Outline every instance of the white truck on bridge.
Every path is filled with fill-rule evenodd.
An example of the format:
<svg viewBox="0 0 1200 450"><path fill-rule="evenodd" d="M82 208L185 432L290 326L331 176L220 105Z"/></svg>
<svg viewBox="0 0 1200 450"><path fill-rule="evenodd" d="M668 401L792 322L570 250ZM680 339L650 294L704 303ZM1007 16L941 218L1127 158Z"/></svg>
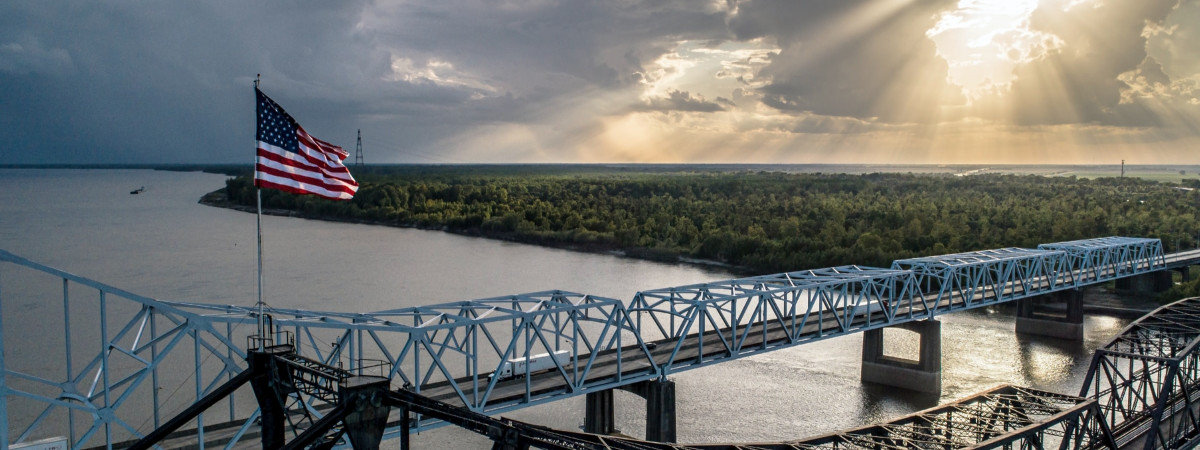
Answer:
<svg viewBox="0 0 1200 450"><path fill-rule="evenodd" d="M523 375L527 373L534 373L553 368L557 365L563 365L568 363L571 357L570 352L566 350L561 350L551 353L541 353L524 357L512 358L504 362L497 371L488 377L497 377L501 380Z"/></svg>

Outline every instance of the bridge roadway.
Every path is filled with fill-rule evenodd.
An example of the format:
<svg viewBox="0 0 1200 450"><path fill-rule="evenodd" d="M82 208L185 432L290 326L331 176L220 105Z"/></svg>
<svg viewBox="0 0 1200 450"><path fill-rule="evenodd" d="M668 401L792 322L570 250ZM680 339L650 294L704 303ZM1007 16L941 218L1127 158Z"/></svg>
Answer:
<svg viewBox="0 0 1200 450"><path fill-rule="evenodd" d="M1200 298L1193 298L1166 305L1142 317L1096 352L1083 391L1079 397L1005 385L950 403L882 423L784 442L741 444L678 444L642 441L630 438L552 429L505 419L496 419L459 407L441 404L406 390L390 391L386 397L391 407L411 408L495 440L498 448L521 448L525 445L554 449L605 448L633 448L650 450L862 448L1007 448L1118 449L1193 448L1200 439L1200 396L1196 348L1200 343ZM1104 375L1100 367L1121 369L1119 379ZM325 376L335 380L349 373L326 366L325 370L339 372ZM322 435L328 429L309 429L304 435ZM329 417L338 417L339 411L329 411Z"/></svg>
<svg viewBox="0 0 1200 450"><path fill-rule="evenodd" d="M574 395L603 390L666 377L679 372L773 350L866 330L912 322L963 309L971 309L1074 288L1081 285L1068 281L1091 276L1084 285L1155 271L1175 269L1200 264L1200 249L1164 255L1158 247L1158 254L1134 267L1101 263L1084 270L1047 269L1041 278L1026 274L1021 278L1010 273L990 284L982 283L949 292L917 292L915 287L895 303L894 294L877 292L849 317L841 318L810 304L810 309L823 311L807 321L801 320L803 309L787 312L794 317L775 317L769 321L758 317L732 321L735 328L709 329L698 335L693 331L680 337L670 337L650 342L649 360L638 346L630 345L599 352L589 371L579 370L587 376L584 382L571 385L557 369L499 381L488 391L486 373L415 386L421 395L453 405L491 414ZM239 316L241 309L165 303L139 297L8 255L9 260L68 279L150 305L167 309L192 307L225 312L221 320L244 321L252 315ZM245 423L237 434L247 439L257 433L247 421L205 426L205 441L212 442L218 433L209 433L209 427L234 426ZM178 327L203 327L208 331L213 323L198 315ZM858 273L865 279L875 276L889 282L888 270L878 269L880 273ZM741 286L739 292L766 296L769 291ZM1137 245L1138 238L1110 238L1119 241L1116 245ZM1039 257L1041 250L1010 249ZM422 420L420 427L437 426L436 421ZM576 368L569 362L562 367L568 375ZM582 363L592 355L579 353L576 360ZM814 283L838 283L844 280L820 279ZM884 313L879 304L885 304L895 310ZM303 327L305 318L290 322ZM1107 272L1097 273L1096 267L1104 267ZM136 351L146 351L147 346L142 344ZM394 415L391 426L400 422ZM969 287L971 295L968 299L964 294ZM104 378L105 393L110 383ZM651 370L651 359L658 370ZM133 327L138 318L125 327ZM466 406L465 399L476 404ZM843 283L844 288L854 283Z"/></svg>
<svg viewBox="0 0 1200 450"><path fill-rule="evenodd" d="M1023 284L1008 287L1002 293L1013 295L1009 301L991 302L998 290L984 288L976 290L977 294L970 301L958 295L943 296L952 300L931 308L924 308L925 302L915 302L896 311L893 320L889 322L882 311L873 308L869 314L858 313L849 325L842 327L832 315L822 321L805 324L798 334L799 338L793 340L791 330L779 322L767 322L765 332L748 333L741 348L776 349L863 331L862 325L867 323L890 326L929 318L930 309L936 314L993 305L1023 298L1026 289ZM702 341L694 334L686 336L681 342L671 338L648 342L655 364L671 368L663 376L700 367L712 363L699 364L706 358L727 357L731 360L761 352L747 352L737 355L730 355L721 342L721 336L728 335L729 327L706 335ZM522 400L528 392L533 395L561 390L567 385L557 371L547 371L531 375L527 381L523 376L497 382L488 402L499 403ZM589 380L616 379L618 374L616 350L600 353L593 364ZM432 399L459 406L463 404L456 390L447 381L423 386L418 393ZM1164 270L1174 269L1200 264L1200 249L1164 255ZM624 357L620 364L623 374L643 373L649 365L631 345L621 352ZM472 392L476 381L469 376L454 380L461 392ZM1043 278L1030 283L1035 296L1049 293L1042 290L1050 281ZM760 321L749 324L738 324L739 329L761 329L765 322ZM680 348L675 357L671 357L677 343ZM921 294L919 299L923 300L929 295ZM563 367L568 370L572 367L568 364ZM581 354L579 360L587 360ZM842 328L849 331L834 331Z"/></svg>

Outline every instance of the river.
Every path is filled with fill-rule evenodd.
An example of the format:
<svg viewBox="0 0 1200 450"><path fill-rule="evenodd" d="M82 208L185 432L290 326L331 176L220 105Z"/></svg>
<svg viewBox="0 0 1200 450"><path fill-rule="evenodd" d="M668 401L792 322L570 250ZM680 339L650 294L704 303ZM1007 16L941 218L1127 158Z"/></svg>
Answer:
<svg viewBox="0 0 1200 450"><path fill-rule="evenodd" d="M1083 343L1015 336L1011 309L994 308L943 315L943 389L940 396L918 395L860 383L861 336L851 335L737 360L676 375L679 442L755 442L795 439L895 417L1007 383L1077 395L1093 350L1119 332L1129 321L1100 315L1087 315ZM0 169L0 249L143 295L165 300L253 305L256 293L255 215L197 204L202 195L223 186L223 175L138 170ZM731 274L716 270L510 243L430 231L263 216L265 300L271 306L343 311L368 311L556 289L630 300L636 291L732 278ZM564 429L578 429L584 420L582 396L503 414L512 418ZM413 437L417 448L479 448L489 445L487 440L454 428L441 428ZM642 436L644 407L638 398L623 392L617 394L617 427L629 435ZM6 338L51 317L6 303L4 313ZM9 365L34 357L27 348L5 339ZM914 349L900 345L889 353L910 354ZM142 194L130 195L129 191L144 186Z"/></svg>

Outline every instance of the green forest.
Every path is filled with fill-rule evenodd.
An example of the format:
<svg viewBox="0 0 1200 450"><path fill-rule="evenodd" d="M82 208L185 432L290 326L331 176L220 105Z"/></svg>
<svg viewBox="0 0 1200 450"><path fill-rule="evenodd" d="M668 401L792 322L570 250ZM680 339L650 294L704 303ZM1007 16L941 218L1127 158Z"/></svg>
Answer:
<svg viewBox="0 0 1200 450"><path fill-rule="evenodd" d="M305 217L425 228L590 251L619 251L634 257L670 261L685 257L727 264L740 273L759 274L852 264L886 267L895 259L1007 247L1035 247L1040 243L1116 235L1161 238L1167 251L1197 247L1196 215L1200 192L1136 178L1077 179L1070 177L874 173L861 175L720 170L669 170L605 168L600 166L394 166L355 171L361 188L352 201L332 201L264 189L263 208L288 210ZM250 177L228 178L226 190L231 202L253 207L256 198Z"/></svg>

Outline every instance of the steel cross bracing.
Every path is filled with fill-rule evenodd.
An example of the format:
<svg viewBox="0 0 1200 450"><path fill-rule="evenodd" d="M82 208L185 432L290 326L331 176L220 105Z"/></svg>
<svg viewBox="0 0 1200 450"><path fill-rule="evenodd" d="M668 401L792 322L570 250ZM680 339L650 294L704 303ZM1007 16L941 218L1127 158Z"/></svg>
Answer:
<svg viewBox="0 0 1200 450"><path fill-rule="evenodd" d="M661 338L656 356L665 375L715 362L867 329L916 318L923 308L914 304L914 279L911 272L906 271L854 266L839 267L746 278L638 292L631 303L630 312L637 314L638 328L646 339Z"/></svg>
<svg viewBox="0 0 1200 450"><path fill-rule="evenodd" d="M1200 443L1200 317L1200 298L1191 298L1161 307L1130 325L1106 345L1095 352L1081 395L1097 400L1107 422L1111 424L1119 447L1135 449L1186 448Z"/></svg>
<svg viewBox="0 0 1200 450"><path fill-rule="evenodd" d="M1099 411L1094 400L1005 385L960 400L886 422L780 444L770 445L769 448L819 449L903 449L927 448L950 449L1035 449L1050 448L1067 449L1110 448L1110 436L1103 422L1099 421Z"/></svg>
<svg viewBox="0 0 1200 450"><path fill-rule="evenodd" d="M1009 301L1018 298L1041 294L1071 287L1077 287L1075 273L1068 264L1065 252L1014 248L1006 248L965 253L899 260L893 262L892 268L909 270L916 276L925 306L931 309L946 311L971 308L985 304Z"/></svg>
<svg viewBox="0 0 1200 450"><path fill-rule="evenodd" d="M285 366L287 371L293 375L289 380L295 388L311 397L317 398L331 404L336 401L338 390L337 384L340 380L352 376L351 372L347 371L305 358L299 357L292 352L276 356L276 361Z"/></svg>
<svg viewBox="0 0 1200 450"><path fill-rule="evenodd" d="M1068 267L1072 268L1075 283L1079 286L1122 277L1129 274L1142 273L1148 268L1165 266L1166 262L1160 241L1156 239L1117 237L1108 237L1047 244L1040 244L1037 248L1047 250L1060 250L1066 253L1068 261Z"/></svg>
<svg viewBox="0 0 1200 450"><path fill-rule="evenodd" d="M558 290L368 313L271 309L275 328L294 334L297 354L355 374L382 375L431 398L489 414L670 375L677 372L810 341L931 317L944 313L1162 269L1161 243L1151 239L1106 238L1055 244L1052 250L1005 249L897 262L902 268L884 269L852 266L802 271L640 292L628 306L617 300ZM0 300L59 291L61 322L45 326L62 330L53 350L44 353L39 368L1 366L0 438L23 443L46 436L65 435L77 446L116 442L138 437L244 370L246 337L254 331L258 312L252 307L162 301L141 296L0 251ZM254 399L234 396L216 414L212 410L195 421L201 443L206 433L234 440L255 432ZM566 351L564 359L551 358L551 368L506 379L488 377L509 360ZM1200 261L1200 253L1166 255L1167 264L1178 266ZM25 283L35 279L50 279L38 294L27 294ZM39 413L11 417L7 413L13 405ZM299 406L320 417L312 396ZM417 429L441 425L426 419ZM935 292L922 290L926 285L940 288Z"/></svg>
<svg viewBox="0 0 1200 450"><path fill-rule="evenodd" d="M620 436L609 436L546 428L508 419L495 419L436 402L402 390L394 392L391 397L396 406L439 417L514 448L530 445L548 449L730 450L775 449L943 449L1081 449L1114 448L1112 438L1095 400L1007 385L1003 385L963 399L886 422L792 441L751 443L687 444L651 442Z"/></svg>
<svg viewBox="0 0 1200 450"><path fill-rule="evenodd" d="M976 395L880 424L871 425L787 443L797 449L903 449L926 448L953 449L1038 449L1049 448L1068 449L1111 448L1111 435L1100 418L1099 409L1094 400L1005 385Z"/></svg>
<svg viewBox="0 0 1200 450"><path fill-rule="evenodd" d="M431 396L482 412L501 411L598 389L605 389L658 376L659 372L621 301L560 291L543 292L360 314L272 308L273 325L296 335L296 352L329 366L342 366L350 373L382 375ZM62 319L59 325L65 339L62 350L38 356L48 361L59 361L58 369L35 374L23 367L3 367L0 437L18 443L55 435L68 436L74 447L131 440L157 427L174 411L181 410L245 369L245 343L257 323L255 307L163 302L45 266L0 250L0 258L5 264L3 299L11 295L10 280L27 280L48 274L61 291ZM197 423L200 442L205 442L205 424L220 423L222 437L235 441L255 430L254 399L234 397L225 403L229 413L201 415ZM569 352L538 380L526 375L506 380L488 377L507 359L559 351ZM83 365L71 332L83 327L84 316L94 319L86 325L98 327L98 335L87 338L102 343ZM39 412L27 418L6 415L10 403L36 407ZM302 407L319 417L314 395ZM195 389L180 389L179 380L184 379ZM369 360L382 361L383 365L362 363Z"/></svg>
<svg viewBox="0 0 1200 450"><path fill-rule="evenodd" d="M497 448L594 449L793 449L839 449L843 448L886 449L937 448L941 449L1036 448L1080 449L1097 448L1114 448L1114 441L1095 400L1007 385L1003 385L972 396L886 422L798 440L774 443L681 445L552 429L506 419L498 419L434 400L405 389L392 391L386 386L374 387L382 396L371 395L383 405L401 409L400 417L407 417L410 412L427 415L484 435L497 442ZM270 368L281 364L286 374L270 369L273 380L268 385L283 386L298 378L317 377L328 381L319 384L337 387L376 385L383 377L359 377L364 383L347 383L355 376L287 351L272 351ZM332 396L323 400L333 406L326 418L310 427L285 446L292 449L322 439L335 439L347 430L337 425L356 406L344 396L354 394L346 390L335 390Z"/></svg>

